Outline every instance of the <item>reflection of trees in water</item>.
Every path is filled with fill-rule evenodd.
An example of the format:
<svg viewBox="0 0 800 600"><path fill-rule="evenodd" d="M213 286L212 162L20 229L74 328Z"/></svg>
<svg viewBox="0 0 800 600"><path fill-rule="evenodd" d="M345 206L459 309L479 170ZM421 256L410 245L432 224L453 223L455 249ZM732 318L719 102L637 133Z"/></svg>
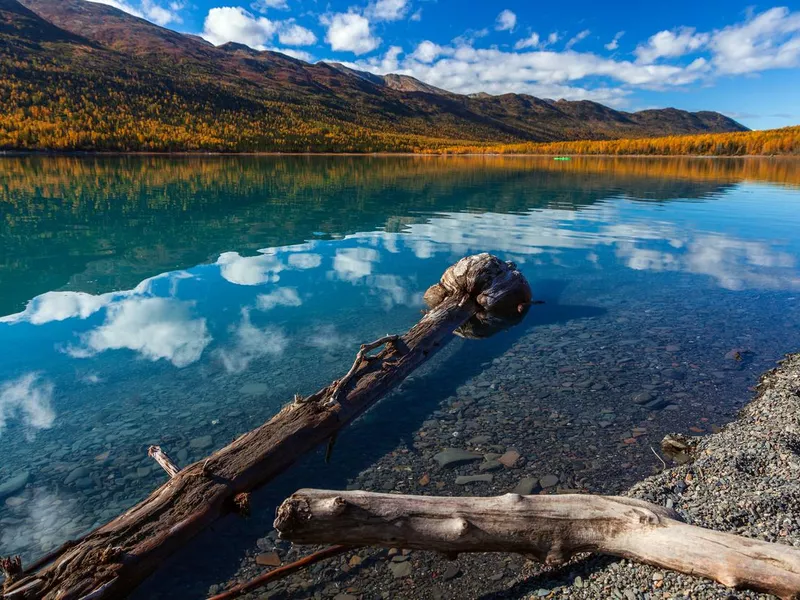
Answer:
<svg viewBox="0 0 800 600"><path fill-rule="evenodd" d="M94 292L128 288L149 275L206 262L225 250L247 251L302 242L321 232L338 235L380 228L399 231L407 224L426 220L425 213L470 211L515 212L551 207L576 210L606 198L623 195L647 200L704 198L746 178L787 181L787 161L682 159L619 159L581 158L565 164L545 157L209 157L55 157L27 156L0 159L0 216L5 224L0 236L0 282L5 300L0 312L11 312L39 293L64 286Z"/></svg>

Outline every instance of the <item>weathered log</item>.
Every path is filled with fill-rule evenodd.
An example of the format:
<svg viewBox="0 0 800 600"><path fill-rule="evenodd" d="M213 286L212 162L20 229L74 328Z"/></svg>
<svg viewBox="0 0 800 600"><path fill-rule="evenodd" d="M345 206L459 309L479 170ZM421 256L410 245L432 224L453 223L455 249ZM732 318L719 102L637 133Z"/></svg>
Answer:
<svg viewBox="0 0 800 600"><path fill-rule="evenodd" d="M341 382L336 381L307 398L298 396L267 423L244 435L209 457L179 471L146 499L68 548L48 565L13 582L4 592L6 599L40 598L66 600L88 597L102 599L123 597L160 566L164 560L219 517L233 510L242 510L243 494L264 485L305 454L326 441L342 427L361 414L397 385L452 338L453 331L480 313L510 306L525 308L531 301L530 287L515 266L485 254L465 258L449 268L443 278L447 285L424 317L407 333L395 339L374 357L366 357L366 350L360 353L356 365Z"/></svg>
<svg viewBox="0 0 800 600"><path fill-rule="evenodd" d="M659 567L715 580L727 586L771 593L785 599L800 599L800 550L787 545L775 544L693 526L680 521L676 511L631 498L582 495L523 496L512 493L497 497L441 497L380 494L357 491L344 492L306 489L297 492L279 507L275 524L281 538L300 544L341 544L353 546L378 546L440 551L449 554L465 552L511 552L529 554L548 564L558 564L581 552L594 552L619 556Z"/></svg>

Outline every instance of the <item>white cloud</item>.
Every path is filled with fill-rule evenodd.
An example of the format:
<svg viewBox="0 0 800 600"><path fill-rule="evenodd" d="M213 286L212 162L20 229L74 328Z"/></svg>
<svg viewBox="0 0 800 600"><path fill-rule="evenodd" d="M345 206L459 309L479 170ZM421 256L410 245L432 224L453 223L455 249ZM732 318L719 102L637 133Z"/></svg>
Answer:
<svg viewBox="0 0 800 600"><path fill-rule="evenodd" d="M106 319L103 325L81 336L83 345L67 351L73 356L84 358L112 349L131 349L153 362L164 358L177 367L184 367L197 361L212 338L208 332L205 319L192 317L192 303L179 301L172 298L149 298L134 297L124 299L108 306Z"/></svg>
<svg viewBox="0 0 800 600"><path fill-rule="evenodd" d="M639 63L650 63L662 57L677 57L694 52L704 47L709 42L709 35L705 33L696 33L694 28L683 27L675 31L665 30L657 33L649 38L647 43L637 46L634 52Z"/></svg>
<svg viewBox="0 0 800 600"><path fill-rule="evenodd" d="M216 354L222 362L227 371L233 373L241 372L247 369L252 361L267 356L278 356L282 354L288 345L288 339L281 329L270 326L260 329L252 324L249 311L243 308L241 322L231 328L233 344L228 347L217 350Z"/></svg>
<svg viewBox="0 0 800 600"><path fill-rule="evenodd" d="M322 256L314 253L293 253L288 256L287 262L289 266L298 269L310 269L319 267L322 261Z"/></svg>
<svg viewBox="0 0 800 600"><path fill-rule="evenodd" d="M416 22L418 22L422 20L422 9L420 8L411 15L410 20Z"/></svg>
<svg viewBox="0 0 800 600"><path fill-rule="evenodd" d="M3 317L0 317L0 322L6 322L13 323L26 321L35 325L39 325L54 321L60 321L77 317L83 319L87 318L108 304L112 299L114 294L93 295L81 292L47 292L31 300L23 312Z"/></svg>
<svg viewBox="0 0 800 600"><path fill-rule="evenodd" d="M565 45L565 49L569 50L576 44L586 38L590 34L590 30L583 30L570 39Z"/></svg>
<svg viewBox="0 0 800 600"><path fill-rule="evenodd" d="M540 44L540 38L538 33L534 32L526 38L518 40L514 46L517 50L525 48L537 48Z"/></svg>
<svg viewBox="0 0 800 600"><path fill-rule="evenodd" d="M365 16L374 21L397 21L405 18L409 10L410 6L409 0L377 0L368 5L365 11Z"/></svg>
<svg viewBox="0 0 800 600"><path fill-rule="evenodd" d="M263 13L270 9L288 10L289 8L287 0L255 0L251 5L252 9Z"/></svg>
<svg viewBox="0 0 800 600"><path fill-rule="evenodd" d="M210 10L205 20L202 37L216 45L232 42L242 43L255 48L262 47L272 39L278 28L277 24L264 17L257 17L240 7L218 7Z"/></svg>
<svg viewBox="0 0 800 600"><path fill-rule="evenodd" d="M87 0L87 1L110 6L137 17L146 19L160 26L165 26L174 23L179 24L183 22L182 18L179 13L184 7L184 2L172 2L166 7L160 5L152 0L140 0L137 6L123 0Z"/></svg>
<svg viewBox="0 0 800 600"><path fill-rule="evenodd" d="M727 27L713 34L710 44L713 54L712 63L719 72L725 74L738 74L778 68L792 68L800 65L800 12L791 12L785 6L770 9L751 18L744 23Z"/></svg>
<svg viewBox="0 0 800 600"><path fill-rule="evenodd" d="M258 310L267 311L279 306L297 307L302 305L302 301L296 289L294 288L279 288L268 294L262 294L257 297L256 301Z"/></svg>
<svg viewBox="0 0 800 600"><path fill-rule="evenodd" d="M372 272L373 263L380 262L380 255L376 250L369 248L347 248L337 249L333 265L336 274L338 278L346 281L355 281L370 275Z"/></svg>
<svg viewBox="0 0 800 600"><path fill-rule="evenodd" d="M279 281L279 273L286 268L283 264L274 254L262 254L251 257L243 257L236 252L227 252L220 255L216 263L220 268L220 273L223 278L232 283L240 285L260 285L266 283Z"/></svg>
<svg viewBox="0 0 800 600"><path fill-rule="evenodd" d="M426 40L419 44L411 55L412 58L423 63L431 63L438 57L444 53L445 49L432 41Z"/></svg>
<svg viewBox="0 0 800 600"><path fill-rule="evenodd" d="M516 26L517 20L516 14L512 10L504 9L498 16L496 20L495 29L498 31L508 31L513 32Z"/></svg>
<svg viewBox="0 0 800 600"><path fill-rule="evenodd" d="M611 42L604 45L607 50L612 51L618 49L619 45L619 41L623 36L625 32L623 31L618 31L615 35Z"/></svg>
<svg viewBox="0 0 800 600"><path fill-rule="evenodd" d="M381 42L380 38L373 36L369 19L356 13L339 13L331 15L326 15L321 18L321 23L327 26L326 41L334 51L347 51L359 55L370 52L378 47Z"/></svg>
<svg viewBox="0 0 800 600"><path fill-rule="evenodd" d="M279 41L283 44L291 46L302 46L315 44L317 40L316 35L308 29L292 22L287 22L280 27L278 34Z"/></svg>
<svg viewBox="0 0 800 600"><path fill-rule="evenodd" d="M551 32L548 37L547 42L550 45L555 44L560 38L559 34L556 32Z"/></svg>
<svg viewBox="0 0 800 600"><path fill-rule="evenodd" d="M25 428L28 439L32 438L35 431L51 428L55 420L55 413L52 407L53 384L43 379L40 373L31 372L0 385L0 435L12 418L18 418Z"/></svg>

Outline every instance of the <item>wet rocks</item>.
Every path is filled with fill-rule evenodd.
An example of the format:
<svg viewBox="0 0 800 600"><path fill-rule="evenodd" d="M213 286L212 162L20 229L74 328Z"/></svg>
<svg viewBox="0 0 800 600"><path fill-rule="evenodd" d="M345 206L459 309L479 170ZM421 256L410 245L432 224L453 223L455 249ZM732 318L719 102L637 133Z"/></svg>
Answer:
<svg viewBox="0 0 800 600"><path fill-rule="evenodd" d="M494 477L490 474L483 474L485 475L461 476L457 477L455 481L455 485L467 485L475 483L487 483L492 484Z"/></svg>
<svg viewBox="0 0 800 600"><path fill-rule="evenodd" d="M189 446L192 449L196 449L200 450L210 448L213 444L213 439L211 435L205 435L198 437L194 438L190 441Z"/></svg>
<svg viewBox="0 0 800 600"><path fill-rule="evenodd" d="M547 475L539 479L539 485L544 489L555 487L559 482L559 477L555 475Z"/></svg>
<svg viewBox="0 0 800 600"><path fill-rule="evenodd" d="M451 468L472 462L483 460L483 455L478 453L466 451L462 449L448 448L436 454L433 458L442 468Z"/></svg>
<svg viewBox="0 0 800 600"><path fill-rule="evenodd" d="M6 481L0 485L0 500L12 495L24 488L27 484L30 478L30 471L23 471Z"/></svg>
<svg viewBox="0 0 800 600"><path fill-rule="evenodd" d="M280 556L275 552L270 552L257 555L255 561L260 566L277 567L281 565L282 563Z"/></svg>
<svg viewBox="0 0 800 600"><path fill-rule="evenodd" d="M513 488L512 493L523 495L530 495L536 488L539 482L538 478L529 477L521 479L514 489Z"/></svg>
<svg viewBox="0 0 800 600"><path fill-rule="evenodd" d="M513 449L510 449L497 459L497 461L506 467L511 468L514 466L520 457L520 453Z"/></svg>
<svg viewBox="0 0 800 600"><path fill-rule="evenodd" d="M406 562L392 562L388 563L388 567L392 574L393 578L398 579L411 576L413 571L412 566L410 562L404 561Z"/></svg>
<svg viewBox="0 0 800 600"><path fill-rule="evenodd" d="M82 466L78 467L70 472L64 481L64 485L69 485L76 481L76 480L84 478L88 476L90 472L87 467Z"/></svg>

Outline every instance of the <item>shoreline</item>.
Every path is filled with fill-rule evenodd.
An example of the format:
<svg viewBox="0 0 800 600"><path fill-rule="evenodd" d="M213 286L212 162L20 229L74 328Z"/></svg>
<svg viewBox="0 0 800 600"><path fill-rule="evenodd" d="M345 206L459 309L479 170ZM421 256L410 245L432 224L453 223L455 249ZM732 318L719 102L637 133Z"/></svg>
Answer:
<svg viewBox="0 0 800 600"><path fill-rule="evenodd" d="M167 152L91 151L56 151L34 150L14 150L12 151L0 151L0 158L37 156L46 157L168 157L212 158L217 157L317 157L411 157L434 158L479 157L495 157L546 158L567 156L571 159L590 158L650 158L654 159L675 158L708 159L763 159L800 160L800 155L794 154L762 155L753 154L745 155L655 154L541 154L519 153L489 153L383 152L368 153L346 152Z"/></svg>
<svg viewBox="0 0 800 600"><path fill-rule="evenodd" d="M601 485L583 482L579 476L553 476L558 483L543 490L539 485L522 493L599 493L624 495L675 508L687 522L721 531L800 547L800 395L800 354L788 355L777 367L761 374L755 395L742 402L734 418L713 433L698 436L693 462L664 469L649 448L658 448L661 437L649 432L628 448L639 450L638 459L629 454L630 465L608 469ZM295 575L244 597L255 598L330 598L368 600L387 598L465 599L554 598L636 600L662 600L690 597L697 600L776 600L772 595L732 590L717 583L608 556L585 555L554 569L512 554L468 554L450 562L433 553L365 549ZM482 484L452 487L451 477L476 472L476 467L464 466L448 471L434 467L420 484L414 449L400 449L380 459L352 480L348 488L388 492L383 480L392 473L411 471L409 490L394 487L398 492L443 495L495 495L512 489ZM257 575L262 570L252 562L262 553L278 552L289 562L318 548L291 547L277 539L273 530L243 562L234 579L211 587L209 594ZM560 473L552 464L541 468L562 452L554 445L548 458L540 454L512 478L521 485L532 480L524 478L525 471ZM502 432L493 441L506 441L497 447L475 437L469 441L499 454L510 443L522 450L513 434ZM678 411L669 414L672 430L687 431ZM427 427L430 452L440 450L441 437L434 441ZM428 448L421 448L421 464L429 464ZM537 425L535 435L547 438L548 431ZM496 479L513 471L490 470ZM430 418L447 416L444 407ZM486 405L497 406L497 399Z"/></svg>

